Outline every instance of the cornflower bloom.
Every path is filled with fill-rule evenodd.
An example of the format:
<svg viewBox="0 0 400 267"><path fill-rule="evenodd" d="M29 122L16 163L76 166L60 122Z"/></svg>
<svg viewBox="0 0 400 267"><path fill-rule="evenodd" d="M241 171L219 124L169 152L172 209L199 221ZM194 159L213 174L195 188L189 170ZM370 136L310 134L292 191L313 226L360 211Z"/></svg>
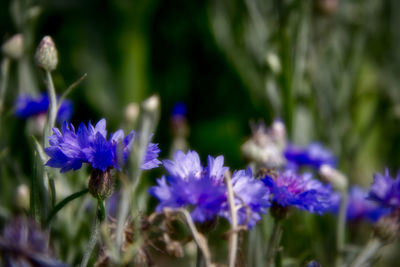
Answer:
<svg viewBox="0 0 400 267"><path fill-rule="evenodd" d="M319 180L313 179L311 173L299 174L291 170L287 170L283 172L279 172L275 175L271 176L267 175L262 180L269 189L272 195L272 199L273 205L283 207L288 207L292 206L298 209L320 214L326 212L331 206L331 197L332 191L330 186L322 184Z"/></svg>
<svg viewBox="0 0 400 267"><path fill-rule="evenodd" d="M52 257L51 252L48 246L48 238L46 234L40 231L39 227L32 221L24 218L15 218L4 228L3 234L0 238L0 255L4 266L33 266L63 267L68 265L66 265L57 260Z"/></svg>
<svg viewBox="0 0 400 267"><path fill-rule="evenodd" d="M81 168L82 164L86 163L90 164L93 168L104 172L108 169L115 168L121 170L120 162L125 163L128 157L133 140L136 132L132 131L125 137L123 130L119 130L111 134L107 141L106 119L102 119L94 126L89 122L87 127L82 122L76 132L73 125L66 122L62 125L61 132L58 128L53 128L53 135L49 137L50 146L44 149L46 153L50 158L46 165L55 168L60 168L60 172L64 172ZM146 170L157 167L161 163L157 158L160 151L157 144L149 143L141 168Z"/></svg>
<svg viewBox="0 0 400 267"><path fill-rule="evenodd" d="M148 192L160 201L156 209L159 212L166 208L179 208L184 207L191 208L191 215L194 221L201 222L215 218L218 214L229 219L229 209L226 186L224 182L224 173L229 170L224 165L224 159L222 155L215 158L209 156L206 168L201 165L199 155L193 151L189 151L186 155L181 151L177 151L174 156L174 161L166 160L162 163L169 174L157 180L158 185L150 188ZM253 177L251 171L236 171L233 176L232 183L235 194L235 204L241 206L238 212L239 224L247 223L251 227L261 216L257 213L265 212L269 204L269 200L268 190L264 187L260 181L256 181Z"/></svg>
<svg viewBox="0 0 400 267"><path fill-rule="evenodd" d="M103 199L109 196L112 190L112 182L110 170L114 168L121 171L121 165L125 164L128 158L135 136L135 132L131 131L126 137L122 130L118 130L107 139L106 120L102 119L94 126L89 122L87 126L81 123L76 132L73 125L66 122L65 121L61 129L53 128L54 134L48 138L50 146L45 149L46 154L50 157L46 165L54 168L60 168L61 173L71 170L78 170L84 162L88 164L93 168L89 184L89 190L95 196L100 195ZM161 163L157 158L160 150L156 144L150 143L147 148L141 167L142 169L146 170L158 167Z"/></svg>
<svg viewBox="0 0 400 267"><path fill-rule="evenodd" d="M296 169L299 167L306 166L311 167L317 170L324 164L331 165L329 166L336 167L336 159L332 152L324 148L321 144L317 143L312 143L305 147L300 147L292 145L289 145L285 148L284 155L288 163L288 167Z"/></svg>
<svg viewBox="0 0 400 267"><path fill-rule="evenodd" d="M351 221L355 221L366 220L374 223L378 221L380 217L385 215L390 212L390 209L381 207L375 202L371 200L367 199L369 193L364 189L358 186L352 186L349 191L348 199L347 214L347 220ZM335 213L338 213L341 196L339 193L334 193L332 196L332 211Z"/></svg>
<svg viewBox="0 0 400 267"><path fill-rule="evenodd" d="M20 95L17 99L15 103L15 113L17 117L21 118L26 119L33 116L37 116L45 114L48 110L49 106L49 97L47 93L43 93L36 97L29 95ZM62 123L70 119L73 113L73 103L69 100L65 99L61 104L57 116L57 122Z"/></svg>
<svg viewBox="0 0 400 267"><path fill-rule="evenodd" d="M371 186L369 191L368 198L376 202L383 207L390 208L396 210L400 210L400 171L395 179L391 177L388 169L386 169L384 174L380 174L378 173L374 175L374 180Z"/></svg>

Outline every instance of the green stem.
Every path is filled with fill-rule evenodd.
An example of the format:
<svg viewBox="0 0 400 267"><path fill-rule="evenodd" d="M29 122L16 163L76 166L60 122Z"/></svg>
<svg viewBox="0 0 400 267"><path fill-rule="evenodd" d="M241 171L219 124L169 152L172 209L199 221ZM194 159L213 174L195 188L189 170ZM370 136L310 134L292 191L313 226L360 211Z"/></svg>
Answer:
<svg viewBox="0 0 400 267"><path fill-rule="evenodd" d="M54 208L56 204L56 190L54 180L53 178L48 178L50 192L51 194L51 208Z"/></svg>
<svg viewBox="0 0 400 267"><path fill-rule="evenodd" d="M87 245L81 262L80 267L86 267L88 263L93 250L98 240L100 224L100 219L97 213L92 224L91 232L88 244ZM99 206L97 212L102 208L100 207Z"/></svg>
<svg viewBox="0 0 400 267"><path fill-rule="evenodd" d="M84 195L90 191L88 189L84 189L84 190L77 192L67 197L55 206L51 212L50 213L46 221L46 224L44 225L48 226L50 223L53 217L66 205L71 201Z"/></svg>
<svg viewBox="0 0 400 267"><path fill-rule="evenodd" d="M267 265L265 266L272 266L277 250L279 246L282 234L282 229L281 220L276 220L275 218L273 228L271 236L268 245L268 249L266 255L267 260L266 261Z"/></svg>
<svg viewBox="0 0 400 267"><path fill-rule="evenodd" d="M342 191L342 198L340 204L338 219L337 223L336 242L336 254L335 265L338 267L342 265L345 242L346 218L347 212L348 197L347 190L347 189Z"/></svg>
<svg viewBox="0 0 400 267"><path fill-rule="evenodd" d="M46 85L49 97L49 106L48 119L46 124L44 138L45 136L44 147L46 147L48 143L47 137L51 135L51 131L55 124L58 109L57 102L56 94L51 74L49 71L46 71Z"/></svg>
<svg viewBox="0 0 400 267"><path fill-rule="evenodd" d="M7 57L5 57L2 62L1 67L1 74L0 93L0 114L2 113L3 109L3 105L7 87L8 83L9 73L10 59Z"/></svg>
<svg viewBox="0 0 400 267"><path fill-rule="evenodd" d="M366 263L373 257L374 257L378 250L382 247L382 243L379 239L375 238L372 238L367 244L364 248L358 255L351 265L349 266L352 267L359 267L366 266Z"/></svg>

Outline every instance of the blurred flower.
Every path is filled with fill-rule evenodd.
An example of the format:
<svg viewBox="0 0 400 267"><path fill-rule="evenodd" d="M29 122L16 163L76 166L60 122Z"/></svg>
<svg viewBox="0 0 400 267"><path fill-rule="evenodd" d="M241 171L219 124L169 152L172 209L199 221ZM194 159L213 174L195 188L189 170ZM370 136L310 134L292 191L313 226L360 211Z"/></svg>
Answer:
<svg viewBox="0 0 400 267"><path fill-rule="evenodd" d="M321 144L317 143L313 143L305 147L300 147L292 145L288 145L285 149L284 153L285 157L288 162L288 166L298 168L296 167L307 166L312 167L318 170L323 164L329 165L333 167L336 165L336 159L332 153L332 152L324 148Z"/></svg>
<svg viewBox="0 0 400 267"><path fill-rule="evenodd" d="M263 167L271 168L275 168L283 166L285 162L283 155L283 151L286 144L286 132L285 127L282 121L276 119L270 128L266 128L266 126L262 123L256 125L252 125L252 136L242 145L241 150L243 154L247 159L260 165Z"/></svg>
<svg viewBox="0 0 400 267"><path fill-rule="evenodd" d="M376 202L367 199L368 193L365 189L357 186L352 186L349 192L348 199L347 216L347 220L354 221L361 220L365 219L371 222L377 222L379 218L389 213L390 209L380 207ZM332 197L332 211L336 214L339 210L339 208L341 197L340 193L334 193Z"/></svg>
<svg viewBox="0 0 400 267"><path fill-rule="evenodd" d="M126 137L121 129L112 134L107 141L106 120L102 119L94 126L89 122L87 128L82 122L76 132L73 124L64 123L61 129L53 128L54 134L49 137L50 146L44 149L46 153L50 158L46 165L52 167L61 169L60 172L65 172L72 169L75 170L80 169L83 163L88 163L94 168L104 172L108 169L113 168L120 169L120 163L125 163L129 155L132 143L136 134L133 130ZM150 143L147 149L144 161L142 164L142 169L149 169L157 167L161 163L157 158L160 151L156 144Z"/></svg>
<svg viewBox="0 0 400 267"><path fill-rule="evenodd" d="M191 212L193 220L200 222L214 218L217 214L229 219L229 206L227 200L227 191L224 182L224 173L229 170L224 165L224 159L222 155L215 158L209 156L207 165L205 168L201 165L199 155L193 151L189 151L186 155L181 151L177 151L174 157L174 161L167 160L163 162L164 166L170 175L157 180L158 185L150 188L149 193L158 199L160 202L156 209L160 213L164 208L174 208L189 207L193 208ZM233 189L235 193L235 204L240 207L238 213L240 225L246 223L251 227L262 217L258 213L265 213L270 204L268 190L261 182L254 179L250 170L245 171L241 170L234 173L232 181Z"/></svg>
<svg viewBox="0 0 400 267"><path fill-rule="evenodd" d="M0 253L4 266L40 266L55 267L68 266L52 258L48 244L48 238L46 234L40 231L39 227L32 221L20 217L12 220L4 229L2 237L0 237Z"/></svg>
<svg viewBox="0 0 400 267"><path fill-rule="evenodd" d="M22 34L15 34L5 42L2 46L2 51L6 56L11 58L15 60L21 58L24 52L24 38Z"/></svg>
<svg viewBox="0 0 400 267"><path fill-rule="evenodd" d="M177 151L174 157L174 161L166 160L163 162L164 166L169 173L167 177L163 177L157 180L158 185L150 188L148 192L160 201L156 209L159 213L165 208L193 207L191 213L193 220L200 222L204 222L205 220L214 218L220 210L223 203L226 199L226 189L223 183L223 175L227 168L223 166L223 157L220 156L216 158L208 157L208 165L205 169L201 165L198 153L190 151L186 154L181 151Z"/></svg>
<svg viewBox="0 0 400 267"><path fill-rule="evenodd" d="M16 116L22 118L26 119L32 116L36 116L44 114L48 111L49 105L49 98L47 93L42 93L41 95L36 97L28 95L20 95L17 99L15 103L15 112ZM69 100L64 100L61 105L58 111L57 118L57 122L61 123L70 119L72 115L73 111L73 103Z"/></svg>
<svg viewBox="0 0 400 267"><path fill-rule="evenodd" d="M320 214L328 210L331 206L331 197L332 191L329 185L323 185L320 181L313 179L311 173L302 174L298 174L292 170L288 170L283 172L278 172L276 176L267 176L262 180L270 190L273 196L272 199L273 203L281 207L292 206L302 210L306 210L310 212Z"/></svg>
<svg viewBox="0 0 400 267"><path fill-rule="evenodd" d="M400 209L400 171L395 179L391 177L388 169L386 169L384 175L378 173L374 175L374 180L371 186L369 191L368 198L375 201L382 206L395 209Z"/></svg>

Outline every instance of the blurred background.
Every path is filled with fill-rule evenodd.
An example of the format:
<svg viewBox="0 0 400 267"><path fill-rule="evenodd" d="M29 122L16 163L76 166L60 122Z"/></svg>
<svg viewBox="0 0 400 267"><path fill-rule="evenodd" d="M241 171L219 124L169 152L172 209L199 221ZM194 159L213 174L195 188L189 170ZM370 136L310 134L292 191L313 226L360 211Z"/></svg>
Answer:
<svg viewBox="0 0 400 267"><path fill-rule="evenodd" d="M42 73L34 66L33 55L36 47L45 34L53 37L59 53L59 65L53 75L57 92L61 93L72 83L87 72L87 78L69 97L75 104L73 124L106 118L110 132L118 129L123 122L126 106L133 102L138 103L154 93L161 97L161 114L159 124L153 140L158 143L162 151L161 158L167 158L172 140L171 129L171 111L178 101L186 104L189 130L188 141L190 148L198 151L204 161L207 155L224 154L227 165L233 169L244 168L245 164L241 156L240 147L250 133L249 121L263 120L268 124L277 117L285 123L290 141L296 144L304 145L318 140L337 154L340 170L349 175L351 182L369 186L374 172L381 172L388 166L393 174L398 171L400 154L400 49L400 2L395 0L382 1L370 0L219 0L215 1L105 0L54 0L50 1L18 0L1 0L0 5L0 38L4 41L16 33L23 33L26 41L26 53L19 63L11 65L10 89L6 96L6 113L11 114L15 97L22 92L37 93L45 90ZM32 156L25 151L30 141L25 137L26 131L25 122L8 116L7 131L2 130L2 147L8 146L7 153L2 155L2 176L25 177L33 170ZM2 197L3 201L15 191L11 190ZM3 189L12 185L2 182Z"/></svg>

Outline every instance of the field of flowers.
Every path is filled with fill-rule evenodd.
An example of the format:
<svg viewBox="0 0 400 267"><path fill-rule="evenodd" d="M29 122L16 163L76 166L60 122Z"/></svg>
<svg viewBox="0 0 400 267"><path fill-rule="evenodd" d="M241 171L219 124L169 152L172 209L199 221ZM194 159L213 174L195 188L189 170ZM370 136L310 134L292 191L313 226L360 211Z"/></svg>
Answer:
<svg viewBox="0 0 400 267"><path fill-rule="evenodd" d="M4 0L0 5L0 266L13 267L93 266L304 267L332 266L336 267L399 266L400 200L400 61L400 2L367 0L228 0L206 1L110 0Z"/></svg>

